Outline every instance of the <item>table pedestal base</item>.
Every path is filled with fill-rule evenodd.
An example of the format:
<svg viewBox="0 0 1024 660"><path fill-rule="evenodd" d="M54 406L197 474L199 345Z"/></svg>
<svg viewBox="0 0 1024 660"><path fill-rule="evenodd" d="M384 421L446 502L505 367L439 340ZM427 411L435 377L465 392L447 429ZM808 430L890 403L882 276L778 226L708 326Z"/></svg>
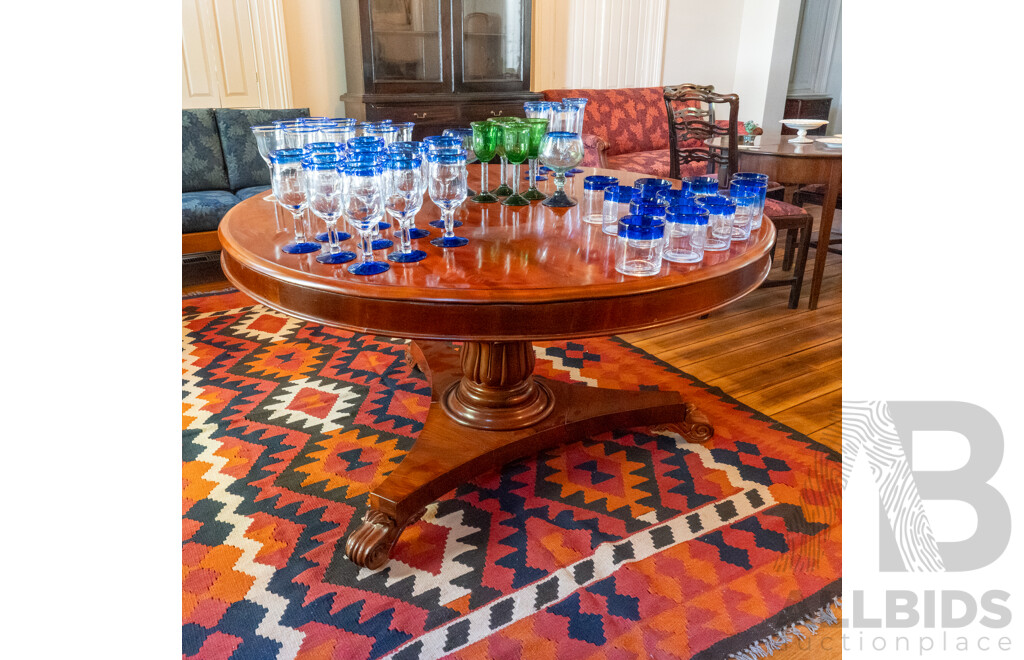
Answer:
<svg viewBox="0 0 1024 660"><path fill-rule="evenodd" d="M714 430L704 415L675 392L653 391L630 392L550 381L533 375L534 354L531 342L466 342L458 353L443 342L417 342L409 344L408 355L431 382L432 400L424 427L408 455L369 496L369 507L362 524L346 540L346 554L354 563L373 570L383 566L404 528L418 520L426 506L450 490L491 469L551 447L614 428L658 425L675 431L691 442L703 442L711 439Z"/></svg>

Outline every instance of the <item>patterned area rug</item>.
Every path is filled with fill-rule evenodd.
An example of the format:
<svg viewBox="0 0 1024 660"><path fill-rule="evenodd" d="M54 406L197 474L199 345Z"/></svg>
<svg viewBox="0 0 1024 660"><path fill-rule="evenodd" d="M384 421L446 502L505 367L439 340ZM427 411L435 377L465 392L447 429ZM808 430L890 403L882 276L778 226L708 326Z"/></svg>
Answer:
<svg viewBox="0 0 1024 660"><path fill-rule="evenodd" d="M363 335L292 319L234 292L183 298L183 657L211 659L298 658L691 658L759 657L832 617L831 605L841 593L841 456L616 338L537 344L537 372L551 379L623 389L674 389L701 407L715 425L717 435L706 445L689 444L673 433L639 429L609 431L485 474L449 493L402 535L388 565L376 572L358 568L344 556L344 538L360 523L369 492L409 450L422 426L431 394L423 376L404 362L404 340Z"/></svg>

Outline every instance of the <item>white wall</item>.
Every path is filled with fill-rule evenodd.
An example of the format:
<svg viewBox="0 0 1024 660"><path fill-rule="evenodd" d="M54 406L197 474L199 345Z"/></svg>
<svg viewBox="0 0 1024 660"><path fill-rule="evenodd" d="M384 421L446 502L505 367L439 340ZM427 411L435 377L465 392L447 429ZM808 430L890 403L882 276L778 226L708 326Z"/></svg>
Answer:
<svg viewBox="0 0 1024 660"><path fill-rule="evenodd" d="M673 85L688 83L715 85L716 90L727 92L733 89L745 0L668 0L662 85Z"/></svg>
<svg viewBox="0 0 1024 660"><path fill-rule="evenodd" d="M312 116L340 117L344 115L344 104L338 99L346 90L345 67L340 2L323 0L283 0L283 8L291 82L292 101L293 107L308 107Z"/></svg>
<svg viewBox="0 0 1024 660"><path fill-rule="evenodd" d="M799 20L800 0L748 0L744 8L733 90L740 98L740 121L751 119L760 124L768 136L779 135L788 88L794 47Z"/></svg>

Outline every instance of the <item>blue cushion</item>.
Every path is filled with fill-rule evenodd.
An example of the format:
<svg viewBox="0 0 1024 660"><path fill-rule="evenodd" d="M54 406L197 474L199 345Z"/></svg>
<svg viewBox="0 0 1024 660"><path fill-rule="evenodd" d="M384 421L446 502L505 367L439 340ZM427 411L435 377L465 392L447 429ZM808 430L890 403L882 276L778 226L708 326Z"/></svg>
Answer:
<svg viewBox="0 0 1024 660"><path fill-rule="evenodd" d="M230 185L224 187L234 191L249 187L261 185L266 186L270 184L269 168L259 153L256 142L251 130L251 126L271 123L275 120L309 117L309 109L233 109L221 108L216 110L216 118L222 142L228 177Z"/></svg>
<svg viewBox="0 0 1024 660"><path fill-rule="evenodd" d="M228 179L220 137L213 109L182 109L182 192L210 190L226 190L229 186Z"/></svg>
<svg viewBox="0 0 1024 660"><path fill-rule="evenodd" d="M241 189L234 193L239 200L245 200L253 196L269 193L270 189L270 186L264 185L262 186L254 186Z"/></svg>
<svg viewBox="0 0 1024 660"><path fill-rule="evenodd" d="M216 230L220 221L230 208L237 204L240 200L230 192L217 190L182 193L182 233L190 233Z"/></svg>

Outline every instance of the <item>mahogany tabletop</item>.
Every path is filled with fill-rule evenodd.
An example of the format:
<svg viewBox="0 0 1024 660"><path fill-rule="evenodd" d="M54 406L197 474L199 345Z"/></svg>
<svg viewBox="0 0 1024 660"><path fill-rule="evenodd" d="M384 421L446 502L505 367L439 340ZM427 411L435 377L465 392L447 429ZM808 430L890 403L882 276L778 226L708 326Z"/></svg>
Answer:
<svg viewBox="0 0 1024 660"><path fill-rule="evenodd" d="M703 263L686 265L665 262L657 277L633 277L620 274L614 269L614 237L603 234L600 226L580 221L580 206L556 210L535 202L523 208L464 201L455 217L465 223L454 232L470 241L465 247L444 249L431 245L428 238L414 241L414 247L427 252L427 258L415 264L392 264L387 272L363 277L350 274L344 265L323 265L315 260L316 253L292 255L278 249L290 239L291 216L259 195L238 204L220 221L223 272L238 288L271 307L300 318L362 332L417 339L504 341L603 336L651 327L706 313L752 291L764 280L770 267L769 251L775 239L775 229L767 219L748 241L733 244L727 252L707 252ZM571 197L581 200L583 177L596 173L617 176L624 185L644 175L619 171L587 168L566 186ZM428 198L416 219L417 226L441 234L426 224L441 215ZM470 188L479 187L479 165L470 164ZM489 181L497 180L497 165L490 165ZM356 252L354 238L342 246Z"/></svg>
<svg viewBox="0 0 1024 660"><path fill-rule="evenodd" d="M768 137L760 135L754 137L753 144L746 144L741 142L737 145L740 153L762 154L783 157L837 159L842 159L842 147L828 146L813 135L807 138L815 141L808 143L789 143L790 135ZM707 141L711 147L728 149L728 139L724 137L717 137ZM829 140L833 136L824 136Z"/></svg>

